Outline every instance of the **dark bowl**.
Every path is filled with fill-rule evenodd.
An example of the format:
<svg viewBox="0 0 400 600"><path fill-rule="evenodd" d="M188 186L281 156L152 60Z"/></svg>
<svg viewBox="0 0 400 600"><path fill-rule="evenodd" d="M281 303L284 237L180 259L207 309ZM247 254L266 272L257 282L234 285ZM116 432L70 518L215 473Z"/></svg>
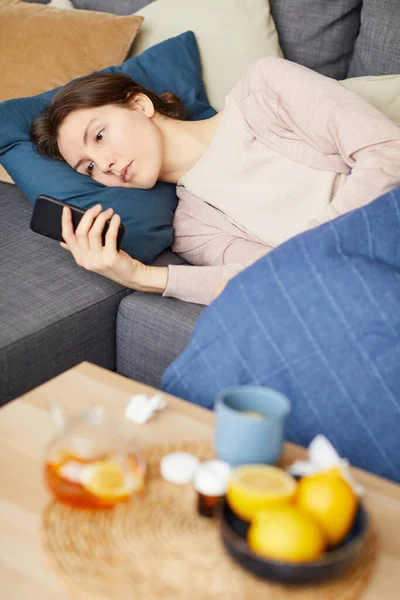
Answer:
<svg viewBox="0 0 400 600"><path fill-rule="evenodd" d="M360 503L359 505L354 524L350 532L340 545L331 550L326 551L317 561L299 563L287 562L266 559L255 553L248 546L246 539L249 523L239 518L231 509L229 503L224 502L221 524L221 534L223 543L230 556L245 569L251 572L260 578L287 583L302 583L316 582L337 577L348 569L358 560L365 542L368 525L368 514Z"/></svg>

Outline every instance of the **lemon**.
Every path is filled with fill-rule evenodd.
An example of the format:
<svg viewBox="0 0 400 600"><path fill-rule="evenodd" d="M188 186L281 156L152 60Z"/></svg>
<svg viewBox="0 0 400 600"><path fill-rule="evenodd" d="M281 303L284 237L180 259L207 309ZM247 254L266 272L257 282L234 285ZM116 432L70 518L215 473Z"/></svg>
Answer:
<svg viewBox="0 0 400 600"><path fill-rule="evenodd" d="M125 474L121 465L115 462L107 460L92 463L84 467L81 474L81 485L90 493L100 499L105 501L118 502L128 499L135 486L134 478Z"/></svg>
<svg viewBox="0 0 400 600"><path fill-rule="evenodd" d="M329 546L333 547L340 543L347 535L353 524L358 504L357 497L351 486L344 480L338 467L324 472L302 478L298 485L296 499L297 506L311 516L323 531Z"/></svg>
<svg viewBox="0 0 400 600"><path fill-rule="evenodd" d="M246 465L233 469L229 482L226 496L231 509L240 517L249 522L260 509L284 505L290 503L294 497L297 485L296 480L290 475L283 470L273 466L261 465Z"/></svg>
<svg viewBox="0 0 400 600"><path fill-rule="evenodd" d="M325 549L325 542L323 534L313 519L295 507L285 507L260 511L250 525L247 536L248 545L257 554L269 559L287 562L309 562L318 559Z"/></svg>

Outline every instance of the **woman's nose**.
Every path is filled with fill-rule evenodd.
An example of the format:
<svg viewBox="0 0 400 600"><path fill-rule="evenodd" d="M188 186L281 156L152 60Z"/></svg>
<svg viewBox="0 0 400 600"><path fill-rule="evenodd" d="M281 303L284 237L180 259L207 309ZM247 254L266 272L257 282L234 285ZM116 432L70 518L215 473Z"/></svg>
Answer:
<svg viewBox="0 0 400 600"><path fill-rule="evenodd" d="M115 164L115 159L111 159L108 157L106 157L98 163L99 167L102 172L107 174L107 173L111 172Z"/></svg>

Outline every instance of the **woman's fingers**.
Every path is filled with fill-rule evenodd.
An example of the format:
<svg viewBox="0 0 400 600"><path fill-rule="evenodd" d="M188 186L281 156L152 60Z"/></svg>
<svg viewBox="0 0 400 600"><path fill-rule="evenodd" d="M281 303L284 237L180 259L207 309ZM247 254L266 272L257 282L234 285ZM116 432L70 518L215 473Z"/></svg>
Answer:
<svg viewBox="0 0 400 600"><path fill-rule="evenodd" d="M113 213L113 209L110 208L98 215L90 229L88 236L89 242L90 250L94 250L101 251L103 246L102 239L102 233L104 229L107 220L110 219Z"/></svg>
<svg viewBox="0 0 400 600"><path fill-rule="evenodd" d="M101 205L97 205L86 211L75 232L73 225L71 208L65 207L62 214L62 236L64 240L60 245L71 252L77 264L84 267L89 270L99 270L99 273L105 267L109 267L115 258L116 254L116 247L120 218L117 214L113 216L113 209L110 208L103 212ZM102 236L106 223L111 217L111 219L108 231L105 238L105 247L103 247Z"/></svg>
<svg viewBox="0 0 400 600"><path fill-rule="evenodd" d="M121 221L120 216L115 213L111 219L108 231L106 235L105 242L105 248L108 253L112 251L114 253L117 249L117 240L119 228Z"/></svg>
<svg viewBox="0 0 400 600"><path fill-rule="evenodd" d="M75 234L76 239L78 244L81 251L86 254L90 250L88 235L91 228L95 219L100 213L102 209L101 205L97 205L87 210L80 221L76 229Z"/></svg>
<svg viewBox="0 0 400 600"><path fill-rule="evenodd" d="M62 218L61 222L62 226L62 236L67 245L72 238L73 238L74 234L71 209L67 207L64 207L62 213Z"/></svg>
<svg viewBox="0 0 400 600"><path fill-rule="evenodd" d="M226 280L221 283L214 289L213 296L213 300L215 300L224 290L229 280Z"/></svg>
<svg viewBox="0 0 400 600"><path fill-rule="evenodd" d="M62 213L62 236L66 244L73 255L76 262L80 265L80 256L79 247L76 240L72 218L72 213L70 207L64 207Z"/></svg>
<svg viewBox="0 0 400 600"><path fill-rule="evenodd" d="M81 253L74 229L71 209L68 207L64 207L62 213L62 236L64 240L72 254L77 264L81 266Z"/></svg>

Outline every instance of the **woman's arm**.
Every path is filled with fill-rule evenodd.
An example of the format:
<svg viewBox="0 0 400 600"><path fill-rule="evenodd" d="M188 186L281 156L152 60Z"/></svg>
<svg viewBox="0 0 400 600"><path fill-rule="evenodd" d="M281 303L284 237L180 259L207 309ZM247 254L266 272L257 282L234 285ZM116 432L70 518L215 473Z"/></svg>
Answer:
<svg viewBox="0 0 400 600"><path fill-rule="evenodd" d="M290 154L293 159L313 167L334 169L342 173L352 172L333 200L316 219L313 224L322 223L367 203L400 184L400 128L362 98L339 83L302 66L280 58L270 57L255 61L231 93L241 105L249 125L266 144Z"/></svg>
<svg viewBox="0 0 400 600"><path fill-rule="evenodd" d="M310 221L310 225L320 225L352 210L367 204L400 184L400 139L364 147L353 153L355 164L351 173L347 178L344 184L333 199L316 218Z"/></svg>
<svg viewBox="0 0 400 600"><path fill-rule="evenodd" d="M261 256L268 252L269 248L261 244L234 235L235 228L222 214L219 218L218 212L207 205L206 212L214 223L206 224L179 209L178 218L174 221L176 236L174 248L187 259L199 265L214 265L206 266L171 265L167 267L157 267L144 265L121 250L117 251L116 246L120 217L113 214L112 208L102 212L99 205L87 210L74 232L71 211L67 208L63 209L62 224L62 234L65 242L60 245L71 252L77 264L88 270L102 275L126 287L140 291L162 294L201 304L209 304L213 299L215 289ZM104 247L101 237L105 222L112 216ZM225 223L227 231L219 228L220 223ZM205 213L200 212L200 217Z"/></svg>
<svg viewBox="0 0 400 600"><path fill-rule="evenodd" d="M272 248L250 238L247 234L230 222L224 214L201 200L189 195L184 189L179 189L180 200L174 219L174 228L175 240L173 246L174 251L195 266L179 265L169 265L167 286L164 295L178 298L185 301L207 305L211 303L218 289L225 282L254 262L269 252Z"/></svg>
<svg viewBox="0 0 400 600"><path fill-rule="evenodd" d="M102 275L124 286L137 290L158 293L163 293L166 287L168 272L167 267L149 267L132 258L126 253L122 251L117 251L117 239L120 222L120 215L114 215L111 208L103 212L101 206L97 205L86 211L75 232L73 226L71 210L67 207L63 209L62 220L62 236L66 243L60 243L62 247L70 251L78 265L88 270ZM109 229L106 235L104 247L102 243L102 232L106 222L111 217Z"/></svg>

